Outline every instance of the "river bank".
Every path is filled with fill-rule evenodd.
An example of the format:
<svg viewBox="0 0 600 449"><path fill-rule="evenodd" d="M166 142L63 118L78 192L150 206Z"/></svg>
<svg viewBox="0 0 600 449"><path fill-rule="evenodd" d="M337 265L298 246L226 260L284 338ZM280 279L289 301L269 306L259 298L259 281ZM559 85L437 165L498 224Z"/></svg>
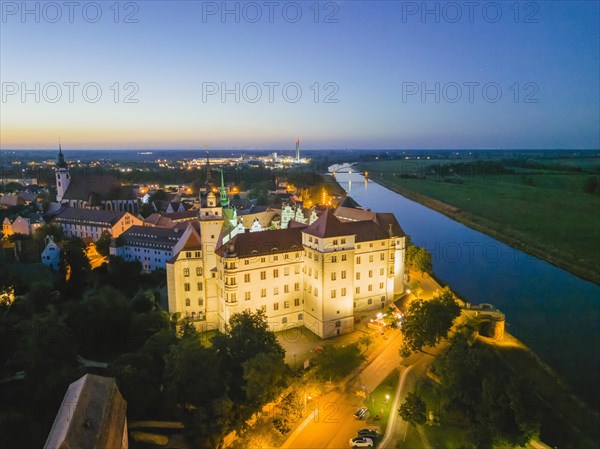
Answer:
<svg viewBox="0 0 600 449"><path fill-rule="evenodd" d="M600 393L600 336L597 331L600 317L600 287L552 264L514 248L451 217L376 182L367 182L361 173L337 173L336 178L350 196L362 206L371 210L393 212L404 230L414 243L432 252L434 273L441 284L448 284L461 297L473 304L490 303L505 312L507 321L507 331L531 348L564 379L595 409L599 409Z"/></svg>
<svg viewBox="0 0 600 449"><path fill-rule="evenodd" d="M537 244L527 240L524 236L514 229L451 205L444 202L427 196L392 182L376 174L370 174L369 179L393 191L425 206L443 214L471 228L503 242L512 247L546 261L583 279L600 285L600 271L586 264L578 263L574 255L569 258L565 258L565 253L552 246Z"/></svg>

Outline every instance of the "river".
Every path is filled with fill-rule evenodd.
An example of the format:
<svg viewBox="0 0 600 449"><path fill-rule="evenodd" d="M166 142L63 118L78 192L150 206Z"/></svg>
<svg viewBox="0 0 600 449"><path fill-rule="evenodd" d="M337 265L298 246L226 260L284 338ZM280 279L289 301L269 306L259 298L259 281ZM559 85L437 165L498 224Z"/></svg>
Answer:
<svg viewBox="0 0 600 449"><path fill-rule="evenodd" d="M336 179L346 192L364 208L382 212L393 212L407 235L418 245L426 248L432 253L434 274L446 283L463 299L474 304L491 303L506 314L509 332L529 346L570 384L574 390L597 408L600 395L600 286L577 277L547 262L522 252L447 217L365 178L359 173L338 173Z"/></svg>

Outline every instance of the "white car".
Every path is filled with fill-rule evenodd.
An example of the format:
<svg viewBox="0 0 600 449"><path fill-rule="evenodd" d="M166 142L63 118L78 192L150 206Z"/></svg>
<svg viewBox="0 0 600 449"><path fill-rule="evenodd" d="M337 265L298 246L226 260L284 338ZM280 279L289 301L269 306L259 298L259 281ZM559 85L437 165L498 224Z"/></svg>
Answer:
<svg viewBox="0 0 600 449"><path fill-rule="evenodd" d="M369 438L362 437L359 437L351 439L349 443L351 447L373 447L373 440Z"/></svg>

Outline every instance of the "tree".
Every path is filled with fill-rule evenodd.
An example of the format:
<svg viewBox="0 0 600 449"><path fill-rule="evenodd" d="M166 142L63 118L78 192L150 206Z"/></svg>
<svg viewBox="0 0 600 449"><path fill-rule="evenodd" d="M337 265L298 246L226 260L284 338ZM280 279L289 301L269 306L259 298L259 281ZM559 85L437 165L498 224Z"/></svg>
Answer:
<svg viewBox="0 0 600 449"><path fill-rule="evenodd" d="M230 396L233 401L238 403L247 401L248 397L245 390L246 382L242 381L244 374L243 363L255 357L261 353L272 354L283 363L285 352L279 343L274 333L269 330L266 313L259 309L254 313L246 311L233 315L230 319L224 333L216 335L213 339L213 345L222 359L222 375L227 378L230 389Z"/></svg>
<svg viewBox="0 0 600 449"><path fill-rule="evenodd" d="M63 246L63 265L62 270L66 284L63 290L68 296L77 297L81 295L85 289L85 285L88 274L90 270L90 264L86 254L86 245L79 237L73 237Z"/></svg>
<svg viewBox="0 0 600 449"><path fill-rule="evenodd" d="M423 291L421 282L415 279L409 282L409 287L411 291L417 299L419 298L421 293Z"/></svg>
<svg viewBox="0 0 600 449"><path fill-rule="evenodd" d="M274 399L279 391L285 386L288 373L288 368L278 356L278 355L272 352L270 353L260 353L242 363L244 373L243 378L245 382L244 390L249 403L259 406Z"/></svg>
<svg viewBox="0 0 600 449"><path fill-rule="evenodd" d="M111 242L112 238L111 234L104 230L99 238L95 243L97 252L101 255L105 257L109 256Z"/></svg>
<svg viewBox="0 0 600 449"><path fill-rule="evenodd" d="M403 329L404 341L401 351L401 355L406 357L414 351L421 351L424 346L434 346L446 337L455 320L460 314L461 309L456 301L453 293L446 286L439 295L428 301L420 300L416 300L411 303L404 317Z"/></svg>
<svg viewBox="0 0 600 449"><path fill-rule="evenodd" d="M403 420L412 424L413 425L420 424L424 424L426 420L426 410L427 412L426 403L416 393L410 392L407 396L406 400L400 407L398 411Z"/></svg>
<svg viewBox="0 0 600 449"><path fill-rule="evenodd" d="M58 224L54 223L48 223L50 224L45 224L38 228L33 235L34 239L42 244L44 244L47 236L51 236L54 242L58 243L64 240L65 236L63 230Z"/></svg>
<svg viewBox="0 0 600 449"><path fill-rule="evenodd" d="M361 336L358 341L359 344L365 346L365 353L368 349L368 348L372 342L372 337L369 335L363 335L365 336Z"/></svg>
<svg viewBox="0 0 600 449"><path fill-rule="evenodd" d="M152 205L149 203L145 203L144 205L143 203L140 209L140 215L144 218L146 218L153 213L156 212Z"/></svg>
<svg viewBox="0 0 600 449"><path fill-rule="evenodd" d="M203 347L198 339L190 338L184 338L176 345L172 346L171 350L165 359L165 381L167 388L167 393L175 399L178 404L182 405L189 404L196 407L209 405L210 401L219 397L225 393L225 387L224 380L220 373L220 362L217 354L213 349Z"/></svg>
<svg viewBox="0 0 600 449"><path fill-rule="evenodd" d="M326 345L320 353L315 356L314 362L317 367L317 376L322 379L327 380L335 380L343 378L355 369L365 358L359 348L358 344L355 343L344 346L334 345Z"/></svg>

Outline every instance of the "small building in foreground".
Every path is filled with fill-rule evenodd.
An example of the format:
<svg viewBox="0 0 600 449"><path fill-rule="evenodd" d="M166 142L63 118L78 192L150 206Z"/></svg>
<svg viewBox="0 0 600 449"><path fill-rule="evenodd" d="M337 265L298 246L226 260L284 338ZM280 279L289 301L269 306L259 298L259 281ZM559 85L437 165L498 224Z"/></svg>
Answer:
<svg viewBox="0 0 600 449"><path fill-rule="evenodd" d="M105 377L91 374L87 374L69 385L43 449L128 449L128 439L126 409L126 402L121 395L114 378Z"/></svg>

